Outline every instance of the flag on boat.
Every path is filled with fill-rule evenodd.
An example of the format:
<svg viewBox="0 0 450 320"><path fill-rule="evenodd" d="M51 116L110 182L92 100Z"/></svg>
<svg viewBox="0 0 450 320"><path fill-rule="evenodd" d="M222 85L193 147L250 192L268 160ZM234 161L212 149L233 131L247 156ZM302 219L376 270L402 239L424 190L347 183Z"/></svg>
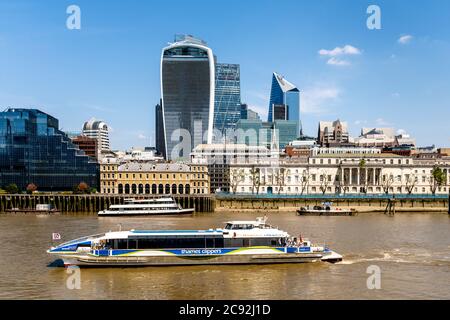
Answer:
<svg viewBox="0 0 450 320"><path fill-rule="evenodd" d="M52 233L52 240L61 240L61 236L60 233Z"/></svg>

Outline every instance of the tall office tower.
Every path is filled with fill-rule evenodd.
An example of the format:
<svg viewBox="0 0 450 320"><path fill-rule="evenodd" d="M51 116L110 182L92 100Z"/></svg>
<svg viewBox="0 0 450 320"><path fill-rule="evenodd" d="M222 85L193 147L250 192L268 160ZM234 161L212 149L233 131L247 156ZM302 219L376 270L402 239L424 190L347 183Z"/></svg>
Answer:
<svg viewBox="0 0 450 320"><path fill-rule="evenodd" d="M272 104L272 109L273 121L280 120L288 120L288 106L284 104Z"/></svg>
<svg viewBox="0 0 450 320"><path fill-rule="evenodd" d="M98 188L98 164L74 145L69 137L63 132L59 130L59 123L57 119L45 113L35 109L10 109L0 113L0 142L2 146L0 150L0 186L5 186L11 184L16 184L20 190L25 190L28 184L34 183L40 191L69 191L83 181L91 187Z"/></svg>
<svg viewBox="0 0 450 320"><path fill-rule="evenodd" d="M82 134L86 136L97 140L97 147L99 155L98 159L101 159L100 155L102 151L110 151L109 130L108 126L105 122L96 120L97 119L93 118L84 124Z"/></svg>
<svg viewBox="0 0 450 320"><path fill-rule="evenodd" d="M155 144L157 152L163 156L165 159L166 157L165 147L164 130L163 116L162 107L162 103L160 100L160 103L156 105L155 110Z"/></svg>
<svg viewBox="0 0 450 320"><path fill-rule="evenodd" d="M287 111L287 120L295 121L298 123L297 130L298 134L300 130L300 93L297 87L285 79L280 75L276 73L273 73L272 84L268 116L268 121L271 122L275 120L273 116L273 105L286 105Z"/></svg>
<svg viewBox="0 0 450 320"><path fill-rule="evenodd" d="M234 129L238 120L241 118L241 105L240 82L240 66L237 64L230 64L216 63L215 98L214 123L214 129L221 133L221 137L224 137L227 129Z"/></svg>
<svg viewBox="0 0 450 320"><path fill-rule="evenodd" d="M173 160L180 158L187 159L195 145L212 142L215 89L215 61L212 50L208 47L204 41L183 35L175 37L175 42L162 50L161 63L161 91L166 159Z"/></svg>

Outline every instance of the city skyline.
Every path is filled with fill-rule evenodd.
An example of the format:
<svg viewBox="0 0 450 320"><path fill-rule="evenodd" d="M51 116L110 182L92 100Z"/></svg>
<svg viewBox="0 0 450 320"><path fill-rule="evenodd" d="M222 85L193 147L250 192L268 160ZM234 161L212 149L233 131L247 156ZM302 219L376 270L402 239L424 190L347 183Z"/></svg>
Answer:
<svg viewBox="0 0 450 320"><path fill-rule="evenodd" d="M391 127L408 132L416 138L419 146L434 144L445 147L450 144L446 120L450 114L450 94L446 89L450 75L450 63L446 57L450 52L448 20L450 5L446 3L424 10L401 1L395 3L377 2L382 11L382 30L369 30L366 26L368 1L362 1L343 7L336 1L330 1L325 11L321 6L286 0L286 5L290 7L282 23L268 20L278 3L264 0L264 6L232 1L226 3L238 9L227 19L212 14L215 8L204 8L201 2L178 3L170 24L157 14L169 10L166 4L142 4L134 0L125 7L115 3L78 1L82 14L82 30L67 30L65 25L67 1L55 4L0 1L0 60L9 62L3 64L0 79L0 103L3 108L37 108L58 118L64 131L81 130L83 123L93 117L103 120L111 126L111 148L126 149L136 146L154 145L154 106L160 100L159 67L161 50L176 33L192 34L206 41L221 61L240 64L242 102L260 114L261 118L267 118L272 72L278 72L297 85L301 93L301 118L305 134L314 135L319 121L340 119L348 122L351 135L358 136L362 127ZM211 28L205 29L199 19L203 17Z"/></svg>

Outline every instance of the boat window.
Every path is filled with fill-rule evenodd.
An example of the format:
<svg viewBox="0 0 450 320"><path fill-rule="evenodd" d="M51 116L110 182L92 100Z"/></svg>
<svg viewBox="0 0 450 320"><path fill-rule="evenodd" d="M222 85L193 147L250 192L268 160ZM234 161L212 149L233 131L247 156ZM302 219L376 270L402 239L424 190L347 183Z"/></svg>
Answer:
<svg viewBox="0 0 450 320"><path fill-rule="evenodd" d="M227 223L225 227L225 229L229 230L233 228L232 227L233 225L229 223Z"/></svg>
<svg viewBox="0 0 450 320"><path fill-rule="evenodd" d="M128 241L128 246L124 248L122 243L122 248L116 248L114 245L114 249L181 249L204 248L223 248L223 238L215 236L210 237L206 236L198 237L181 237L174 236L170 237L142 237L130 239Z"/></svg>
<svg viewBox="0 0 450 320"><path fill-rule="evenodd" d="M251 224L234 224L231 229L236 230L246 230L253 229L254 226Z"/></svg>

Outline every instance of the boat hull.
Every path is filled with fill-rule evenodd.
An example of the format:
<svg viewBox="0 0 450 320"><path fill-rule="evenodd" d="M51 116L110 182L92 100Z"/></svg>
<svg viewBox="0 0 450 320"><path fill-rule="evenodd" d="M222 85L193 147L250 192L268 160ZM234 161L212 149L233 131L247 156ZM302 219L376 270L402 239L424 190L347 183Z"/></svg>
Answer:
<svg viewBox="0 0 450 320"><path fill-rule="evenodd" d="M195 209L191 208L193 209L182 209L158 211L156 210L147 211L145 210L133 212L125 212L127 211L121 212L116 212L102 211L98 212L98 216L108 217L119 216L151 216L172 215L184 215L193 214L195 210Z"/></svg>
<svg viewBox="0 0 450 320"><path fill-rule="evenodd" d="M104 257L91 256L87 255L79 256L74 255L62 257L65 266L69 266L74 265L82 267L132 267L155 266L178 266L201 265L221 265L244 264L274 264L309 263L320 262L323 256L322 254L314 253L297 253L293 254L260 254L238 255L196 256L168 256L160 257L156 256L138 257L116 257L112 256Z"/></svg>
<svg viewBox="0 0 450 320"><path fill-rule="evenodd" d="M302 216L355 216L357 213L355 211L351 210L328 211L314 210L297 210L297 215Z"/></svg>

